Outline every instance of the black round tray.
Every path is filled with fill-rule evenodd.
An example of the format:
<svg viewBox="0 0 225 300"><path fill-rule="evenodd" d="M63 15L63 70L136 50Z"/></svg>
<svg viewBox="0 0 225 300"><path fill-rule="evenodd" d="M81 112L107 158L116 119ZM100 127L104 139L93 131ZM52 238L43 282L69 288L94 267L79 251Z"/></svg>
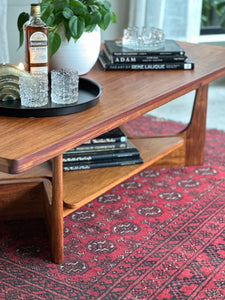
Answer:
<svg viewBox="0 0 225 300"><path fill-rule="evenodd" d="M0 115L4 116L21 117L42 117L57 116L69 114L82 111L87 109L93 106L97 103L102 92L102 86L98 83L92 80L85 78L79 77L79 85L78 102L75 104L70 104L66 105L62 104L56 104L50 101L47 105L41 107L33 108L22 106L20 100L12 100L0 101Z"/></svg>

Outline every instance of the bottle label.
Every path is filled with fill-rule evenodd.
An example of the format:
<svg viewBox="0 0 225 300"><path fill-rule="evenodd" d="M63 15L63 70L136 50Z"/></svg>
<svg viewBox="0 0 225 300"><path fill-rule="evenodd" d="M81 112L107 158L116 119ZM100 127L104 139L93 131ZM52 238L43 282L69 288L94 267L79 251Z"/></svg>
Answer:
<svg viewBox="0 0 225 300"><path fill-rule="evenodd" d="M42 32L36 32L31 35L30 40L29 46L30 52L30 62L31 64L46 63L48 62L48 55L47 38L46 34L45 34Z"/></svg>
<svg viewBox="0 0 225 300"><path fill-rule="evenodd" d="M30 69L30 73L33 74L38 74L42 73L47 74L48 72L48 67L47 66L45 67L32 67L31 65Z"/></svg>

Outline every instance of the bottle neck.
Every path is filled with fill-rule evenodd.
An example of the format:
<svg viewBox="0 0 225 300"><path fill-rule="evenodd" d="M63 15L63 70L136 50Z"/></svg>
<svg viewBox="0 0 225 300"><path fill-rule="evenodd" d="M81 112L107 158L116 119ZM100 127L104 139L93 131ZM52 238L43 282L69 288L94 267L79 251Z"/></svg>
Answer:
<svg viewBox="0 0 225 300"><path fill-rule="evenodd" d="M31 16L29 23L30 25L35 26L44 26L45 24L41 19L40 17Z"/></svg>
<svg viewBox="0 0 225 300"><path fill-rule="evenodd" d="M31 5L31 9L30 13L31 17L40 18L41 16L41 9L40 5L36 4L38 5L33 4Z"/></svg>
<svg viewBox="0 0 225 300"><path fill-rule="evenodd" d="M31 16L31 20L38 21L42 20L41 19L40 17L35 16Z"/></svg>

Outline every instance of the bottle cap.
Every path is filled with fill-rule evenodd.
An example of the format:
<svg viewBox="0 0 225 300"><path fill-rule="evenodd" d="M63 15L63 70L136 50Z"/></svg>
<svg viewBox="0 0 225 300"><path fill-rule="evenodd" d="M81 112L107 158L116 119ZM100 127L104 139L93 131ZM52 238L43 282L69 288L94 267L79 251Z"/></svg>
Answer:
<svg viewBox="0 0 225 300"><path fill-rule="evenodd" d="M34 17L40 17L41 15L41 11L40 4L31 4L31 16Z"/></svg>

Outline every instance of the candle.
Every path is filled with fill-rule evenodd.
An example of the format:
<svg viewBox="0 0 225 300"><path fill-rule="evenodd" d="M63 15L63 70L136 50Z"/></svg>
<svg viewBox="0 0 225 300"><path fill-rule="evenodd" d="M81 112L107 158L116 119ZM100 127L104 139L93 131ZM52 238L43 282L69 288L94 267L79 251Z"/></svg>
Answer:
<svg viewBox="0 0 225 300"><path fill-rule="evenodd" d="M18 67L20 70L24 70L25 68L24 69L24 65L21 61L18 66Z"/></svg>

